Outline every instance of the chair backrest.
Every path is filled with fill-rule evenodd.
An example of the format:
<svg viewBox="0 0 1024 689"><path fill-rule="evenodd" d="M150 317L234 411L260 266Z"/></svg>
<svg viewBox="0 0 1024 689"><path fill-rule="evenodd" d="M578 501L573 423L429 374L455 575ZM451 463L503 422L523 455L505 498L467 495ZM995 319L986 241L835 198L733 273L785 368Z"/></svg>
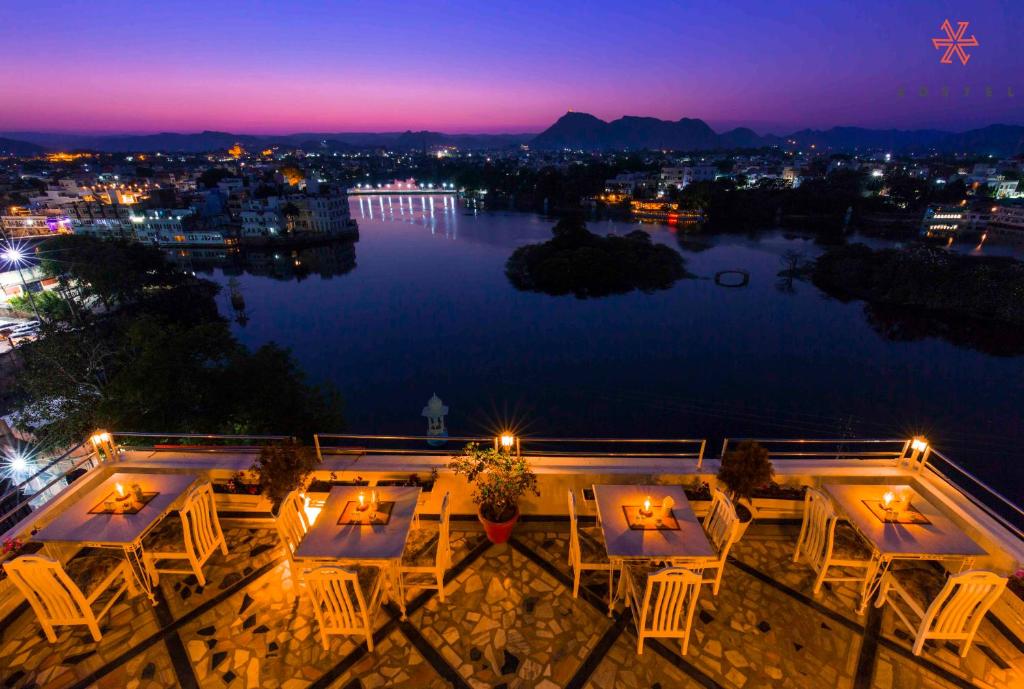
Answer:
<svg viewBox="0 0 1024 689"><path fill-rule="evenodd" d="M684 635L688 632L697 603L697 599L702 581L702 576L682 567L668 567L648 576L646 589L641 610L641 631L663 636Z"/></svg>
<svg viewBox="0 0 1024 689"><path fill-rule="evenodd" d="M93 616L84 594L65 572L58 561L45 557L30 555L19 557L4 564L4 568L15 585L30 603L40 620L52 624L72 624L82 622Z"/></svg>
<svg viewBox="0 0 1024 689"><path fill-rule="evenodd" d="M576 502L573 490L569 488L568 493L568 507L570 527L569 555L572 562L577 563L581 560L581 554L578 531Z"/></svg>
<svg viewBox="0 0 1024 689"><path fill-rule="evenodd" d="M969 571L950 576L942 590L930 604L923 619L919 633L942 638L957 637L972 637L985 614L1001 595L1007 584L1007 579L991 572L981 571Z"/></svg>
<svg viewBox="0 0 1024 689"><path fill-rule="evenodd" d="M293 491L286 496L279 509L278 519L276 523L280 537L285 546L288 557L292 557L303 538L309 530L310 526L304 507L304 500L298 491Z"/></svg>
<svg viewBox="0 0 1024 689"><path fill-rule="evenodd" d="M451 560L450 533L449 527L450 519L450 492L446 492L442 500L441 509L439 517L439 532L436 558L436 563L440 566L447 567Z"/></svg>
<svg viewBox="0 0 1024 689"><path fill-rule="evenodd" d="M802 549L815 569L820 569L831 556L834 542L834 537L838 516L829 496L816 488L808 488L806 493L803 518L805 534Z"/></svg>
<svg viewBox="0 0 1024 689"><path fill-rule="evenodd" d="M327 633L355 633L368 631L369 617L366 603L355 572L333 567L321 567L307 574L305 580L309 591L313 599L315 613L323 631Z"/></svg>
<svg viewBox="0 0 1024 689"><path fill-rule="evenodd" d="M200 560L204 560L218 545L224 539L215 508L214 496L211 483L207 482L192 491L179 511L183 526L185 544L186 550L190 551Z"/></svg>
<svg viewBox="0 0 1024 689"><path fill-rule="evenodd" d="M703 523L704 529L711 543L719 555L720 560L726 558L729 550L735 541L739 521L733 501L721 489L714 489L712 505Z"/></svg>

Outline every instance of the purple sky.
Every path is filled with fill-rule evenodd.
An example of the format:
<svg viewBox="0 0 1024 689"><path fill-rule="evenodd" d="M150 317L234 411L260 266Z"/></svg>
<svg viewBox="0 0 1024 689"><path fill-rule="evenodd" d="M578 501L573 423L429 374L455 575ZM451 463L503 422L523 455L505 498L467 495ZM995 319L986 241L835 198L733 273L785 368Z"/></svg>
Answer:
<svg viewBox="0 0 1024 689"><path fill-rule="evenodd" d="M427 128L452 132L536 131L544 128L571 107L609 120L628 113L666 118L701 117L718 130L744 124L762 132L839 125L964 129L996 122L1024 124L1024 12L1020 0L808 2L719 1L621 2L560 0L543 2L393 0L386 2L244 0L135 2L38 0L5 3L0 19L0 131L140 132L215 129L244 133L284 133L300 131L383 131ZM946 18L971 22L967 32L980 42L967 65L943 65L930 41Z"/></svg>

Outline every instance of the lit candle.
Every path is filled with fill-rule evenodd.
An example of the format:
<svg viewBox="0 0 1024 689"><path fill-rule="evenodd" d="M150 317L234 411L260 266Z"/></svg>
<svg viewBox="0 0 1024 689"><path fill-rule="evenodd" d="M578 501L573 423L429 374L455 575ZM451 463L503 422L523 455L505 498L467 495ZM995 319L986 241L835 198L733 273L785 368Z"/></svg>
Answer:
<svg viewBox="0 0 1024 689"><path fill-rule="evenodd" d="M651 500L649 496L643 501L643 512L646 516L651 514Z"/></svg>
<svg viewBox="0 0 1024 689"><path fill-rule="evenodd" d="M357 495L359 508L360 510L365 508L365 498L364 494L361 490Z"/></svg>
<svg viewBox="0 0 1024 689"><path fill-rule="evenodd" d="M116 491L118 494L119 498L124 498L125 496L125 492L123 487L121 483L116 483L115 486Z"/></svg>
<svg viewBox="0 0 1024 689"><path fill-rule="evenodd" d="M882 500L883 504L886 509L889 509L895 497L894 493L890 491L886 491L883 495Z"/></svg>

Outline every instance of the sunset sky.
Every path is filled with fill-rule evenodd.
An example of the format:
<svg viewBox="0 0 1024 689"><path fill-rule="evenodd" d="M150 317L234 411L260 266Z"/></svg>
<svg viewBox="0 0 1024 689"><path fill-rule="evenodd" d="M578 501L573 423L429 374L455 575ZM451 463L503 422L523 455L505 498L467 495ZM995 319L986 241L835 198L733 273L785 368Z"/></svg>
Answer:
<svg viewBox="0 0 1024 689"><path fill-rule="evenodd" d="M917 1L792 3L755 1L581 2L403 1L373 2L245 0L132 2L39 0L35 2L5 2L0 10L0 131L131 132L221 130L243 133L382 131L429 129L451 132L516 132L541 130L570 108L610 119L629 114L666 118L701 117L718 130L744 124L761 132L841 125L962 129L998 122L1024 124L1024 11L1019 0L956 2ZM946 18L971 22L967 33L980 41L968 64L940 65L941 52L930 44Z"/></svg>

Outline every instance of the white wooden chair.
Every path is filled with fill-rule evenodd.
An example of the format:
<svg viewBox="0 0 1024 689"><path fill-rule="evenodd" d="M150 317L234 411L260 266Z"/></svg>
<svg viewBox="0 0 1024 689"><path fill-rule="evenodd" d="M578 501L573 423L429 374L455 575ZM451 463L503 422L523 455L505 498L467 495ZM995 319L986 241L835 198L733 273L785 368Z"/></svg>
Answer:
<svg viewBox="0 0 1024 689"><path fill-rule="evenodd" d="M306 574L304 578L314 606L314 610L320 627L322 643L325 650L329 650L329 635L364 635L369 652L374 650L372 621L381 605L383 591L381 569L367 566L344 569L333 567L321 567Z"/></svg>
<svg viewBox="0 0 1024 689"><path fill-rule="evenodd" d="M191 492L178 513L179 519L168 518L143 540L143 559L154 585L158 583L160 572L178 574L195 574L200 586L205 586L206 580L201 568L218 547L225 556L228 551L215 508L214 497L211 483L205 483ZM172 569L159 563L171 560L187 560L190 569Z"/></svg>
<svg viewBox="0 0 1024 689"><path fill-rule="evenodd" d="M568 562L573 571L573 598L577 597L583 571L608 571L609 603L613 597L613 589L615 565L609 561L600 527L591 528L579 527L577 510L574 492L570 489L568 493L568 505L570 524L570 530Z"/></svg>
<svg viewBox="0 0 1024 689"><path fill-rule="evenodd" d="M637 653L642 655L645 638L679 638L681 642L681 653L686 656L693 618L703 576L681 567L670 567L655 571L645 564L632 564L626 566L624 574L627 582L626 605L630 607L637 630L638 643Z"/></svg>
<svg viewBox="0 0 1024 689"><path fill-rule="evenodd" d="M825 582L855 582L863 585L875 567L870 551L857 534L848 525L838 529L839 518L829 497L820 490L808 488L805 498L802 526L793 557L793 562L799 562L802 554L816 574L813 592L816 596ZM829 575L832 569L840 569L839 575Z"/></svg>
<svg viewBox="0 0 1024 689"><path fill-rule="evenodd" d="M703 570L715 570L715 575L711 578L704 578L703 583L712 585L712 592L716 597L720 588L721 582L729 552L737 540L739 521L733 501L722 491L715 488L711 507L703 522L703 528L717 554L717 559L703 564Z"/></svg>
<svg viewBox="0 0 1024 689"><path fill-rule="evenodd" d="M99 642L102 638L98 620L105 616L124 591L135 596L137 587L128 563L124 558L114 555L97 555L74 558L64 567L57 561L46 557L29 555L4 563L4 568L11 580L29 602L36 614L48 640L52 643L57 643L54 626L84 625L88 627L94 641ZM114 586L119 577L122 582Z"/></svg>
<svg viewBox="0 0 1024 689"><path fill-rule="evenodd" d="M888 601L897 617L916 635L912 653L919 656L927 640L940 640L961 641L960 657L966 656L983 618L1005 589L1008 580L993 573L984 571L969 571L950 576L942 587L907 578L898 577L890 570L883 578L875 607L882 607ZM912 616L917 618L916 626Z"/></svg>
<svg viewBox="0 0 1024 689"><path fill-rule="evenodd" d="M281 503L276 524L277 529L291 567L292 572L298 580L303 576L304 568L297 564L294 558L295 552L304 537L308 532L311 526L305 510L304 500L299 491L292 491Z"/></svg>
<svg viewBox="0 0 1024 689"><path fill-rule="evenodd" d="M444 585L444 573L451 565L451 553L449 524L450 520L450 493L446 492L442 500L437 533L433 529L421 528L411 534L410 540L406 545L399 571L404 587L415 588L438 589L440 602L445 602Z"/></svg>

